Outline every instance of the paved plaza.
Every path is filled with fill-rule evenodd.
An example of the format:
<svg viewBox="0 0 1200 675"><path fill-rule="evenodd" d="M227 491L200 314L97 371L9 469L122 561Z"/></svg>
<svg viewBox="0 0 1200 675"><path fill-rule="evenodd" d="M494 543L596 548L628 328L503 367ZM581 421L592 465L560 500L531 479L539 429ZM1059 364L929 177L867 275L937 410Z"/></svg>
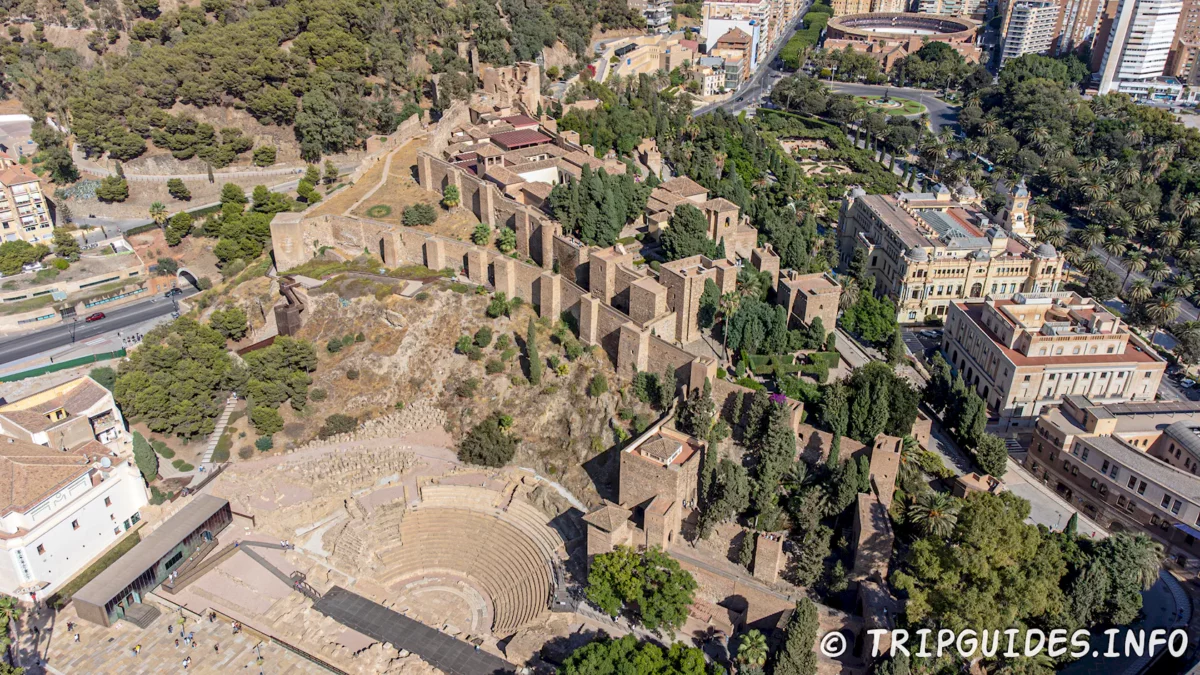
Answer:
<svg viewBox="0 0 1200 675"><path fill-rule="evenodd" d="M175 640L180 637L179 613L163 613L146 630L121 620L109 629L78 619L73 609L69 606L55 616L48 616L44 611L38 619L39 633L37 658L45 662L45 667L36 665L32 651L32 626L27 627L20 639L22 662L27 674L131 675L145 673L253 674L276 675L326 675L329 671L280 646L247 631L234 635L230 624L223 621L196 620L189 615L183 630L194 633L196 646L189 649L182 639L175 647ZM77 643L67 628L67 622L72 622L81 639ZM188 655L192 661L185 672L182 663ZM133 648L141 644L141 652L134 656Z"/></svg>

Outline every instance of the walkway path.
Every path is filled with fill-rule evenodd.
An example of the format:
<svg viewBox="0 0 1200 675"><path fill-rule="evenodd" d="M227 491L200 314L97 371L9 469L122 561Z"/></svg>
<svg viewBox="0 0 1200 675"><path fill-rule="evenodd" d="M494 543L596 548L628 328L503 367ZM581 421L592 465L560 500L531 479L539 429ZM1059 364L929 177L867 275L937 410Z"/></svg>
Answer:
<svg viewBox="0 0 1200 675"><path fill-rule="evenodd" d="M347 217L351 216L352 212L364 203L369 198L385 185L390 176L391 163L394 155L405 145L400 145L387 154L381 176L376 184L360 198L349 207L343 211L342 215Z"/></svg>
<svg viewBox="0 0 1200 675"><path fill-rule="evenodd" d="M407 649L435 667L451 675L491 675L514 672L514 666L501 658L416 621L386 607L338 586L334 586L314 605L314 609L347 627L377 640L388 643L398 649Z"/></svg>
<svg viewBox="0 0 1200 675"><path fill-rule="evenodd" d="M221 436L224 432L230 418L236 405L237 401L236 395L231 395L227 400L225 407L210 437L202 462L204 464L211 464L213 461L213 455L219 442Z"/></svg>

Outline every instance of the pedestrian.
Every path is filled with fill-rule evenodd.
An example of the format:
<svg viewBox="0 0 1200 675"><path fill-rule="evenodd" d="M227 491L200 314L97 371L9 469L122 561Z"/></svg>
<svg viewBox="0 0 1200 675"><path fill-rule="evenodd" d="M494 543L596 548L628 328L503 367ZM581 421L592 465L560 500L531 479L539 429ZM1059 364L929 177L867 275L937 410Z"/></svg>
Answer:
<svg viewBox="0 0 1200 675"><path fill-rule="evenodd" d="M173 625L168 624L168 634L173 634Z"/></svg>
<svg viewBox="0 0 1200 675"><path fill-rule="evenodd" d="M214 652L218 654L219 654L219 643L215 643L214 646Z"/></svg>
<svg viewBox="0 0 1200 675"><path fill-rule="evenodd" d="M80 642L81 634L79 633L75 633L74 636L74 642L78 643Z"/></svg>
<svg viewBox="0 0 1200 675"><path fill-rule="evenodd" d="M179 647L179 642L180 642L178 638L177 637L174 641L174 645L177 650Z"/></svg>

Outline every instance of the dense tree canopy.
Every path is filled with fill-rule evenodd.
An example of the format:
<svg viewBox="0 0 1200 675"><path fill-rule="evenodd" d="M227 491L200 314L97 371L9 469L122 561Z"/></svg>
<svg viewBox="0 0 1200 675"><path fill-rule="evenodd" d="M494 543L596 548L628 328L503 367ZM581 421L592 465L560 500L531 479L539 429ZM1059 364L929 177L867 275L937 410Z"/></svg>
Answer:
<svg viewBox="0 0 1200 675"><path fill-rule="evenodd" d="M596 556L588 573L587 598L609 614L615 617L624 609L633 611L636 618L649 630L667 634L683 625L697 585L691 574L680 568L679 563L658 548L652 548L640 553L630 547L620 546L611 552Z"/></svg>

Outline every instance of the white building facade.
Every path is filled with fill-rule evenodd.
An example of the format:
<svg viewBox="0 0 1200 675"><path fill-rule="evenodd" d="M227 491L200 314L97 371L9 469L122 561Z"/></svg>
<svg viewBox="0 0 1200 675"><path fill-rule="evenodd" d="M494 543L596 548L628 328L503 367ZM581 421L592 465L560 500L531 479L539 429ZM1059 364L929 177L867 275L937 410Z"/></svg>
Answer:
<svg viewBox="0 0 1200 675"><path fill-rule="evenodd" d="M1005 28L1001 56L1001 66L1009 60L1028 54L1049 54L1054 42L1059 9L1055 3L1044 0L1024 0L1014 4Z"/></svg>
<svg viewBox="0 0 1200 675"><path fill-rule="evenodd" d="M1099 93L1124 92L1135 96L1152 97L1157 82L1160 89L1172 89L1172 83L1163 75L1182 10L1182 0L1120 0L1105 50L1100 70Z"/></svg>
<svg viewBox="0 0 1200 675"><path fill-rule="evenodd" d="M92 443L77 451L64 452L0 435L0 465L4 465L0 482L5 501L0 519L0 593L31 601L55 592L125 535L140 520L139 509L148 503L143 478L130 459L116 457L99 443Z"/></svg>

